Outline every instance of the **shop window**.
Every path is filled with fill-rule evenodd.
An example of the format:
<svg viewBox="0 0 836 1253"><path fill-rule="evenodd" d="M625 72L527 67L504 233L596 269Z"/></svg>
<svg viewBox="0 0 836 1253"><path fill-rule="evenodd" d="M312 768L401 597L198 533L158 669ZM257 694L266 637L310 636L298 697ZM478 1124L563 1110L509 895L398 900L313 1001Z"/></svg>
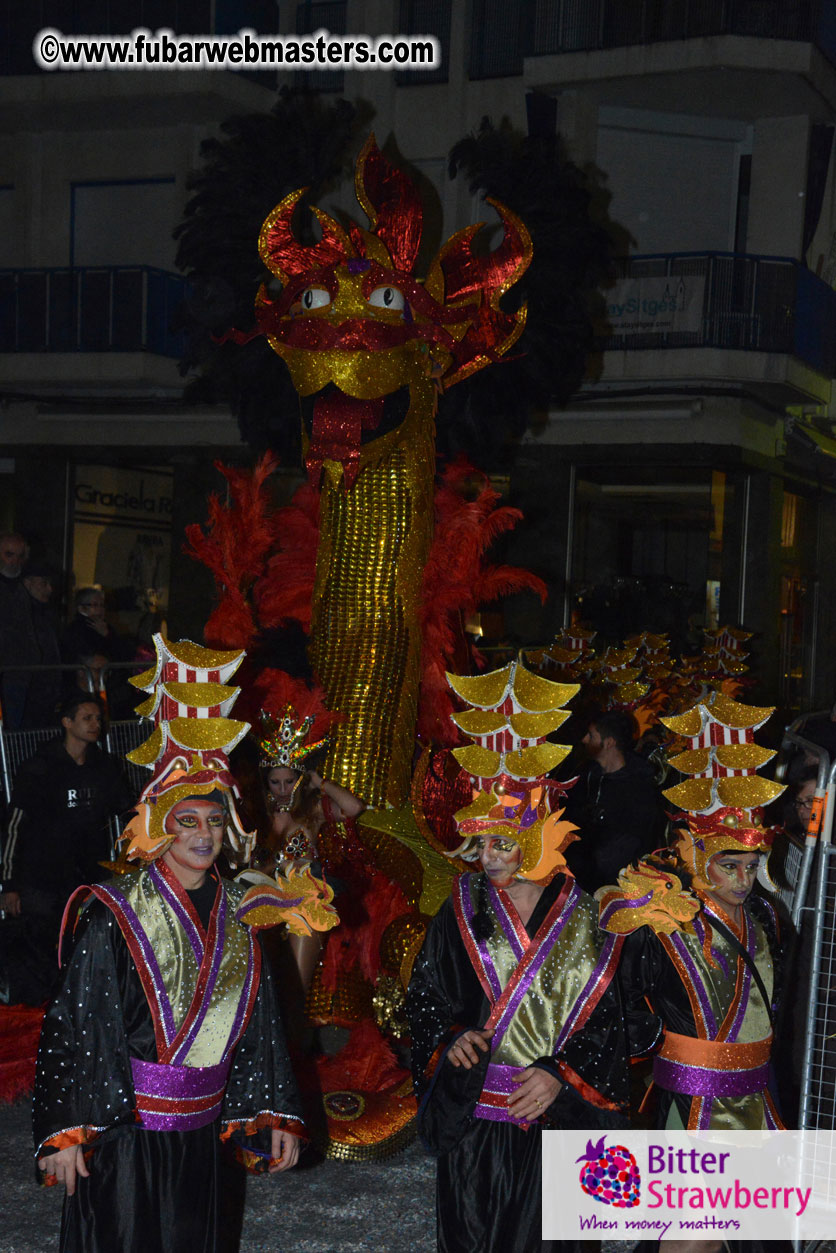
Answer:
<svg viewBox="0 0 836 1253"><path fill-rule="evenodd" d="M799 497L792 493L784 491L783 500L781 531L781 547L787 549L793 549L796 545L796 538L799 504Z"/></svg>
<svg viewBox="0 0 836 1253"><path fill-rule="evenodd" d="M681 655L699 638L693 634L706 622L707 609L719 600L719 561L725 505L717 506L726 484L713 482L710 470L662 467L626 472L612 467L577 467L571 578L574 607L581 622L597 630L607 642L616 642L645 629L668 634L673 655Z"/></svg>

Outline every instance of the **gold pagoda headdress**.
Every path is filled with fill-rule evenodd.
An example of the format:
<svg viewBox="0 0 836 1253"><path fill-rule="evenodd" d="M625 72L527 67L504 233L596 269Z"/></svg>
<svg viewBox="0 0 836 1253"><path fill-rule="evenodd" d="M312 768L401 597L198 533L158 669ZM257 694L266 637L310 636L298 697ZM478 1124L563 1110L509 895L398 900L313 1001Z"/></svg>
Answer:
<svg viewBox="0 0 836 1253"><path fill-rule="evenodd" d="M773 840L773 831L762 823L762 808L783 793L784 786L758 776L757 772L775 753L754 743L754 732L774 713L774 708L747 706L715 691L683 714L661 719L662 723L689 743L686 749L670 759L671 766L692 777L664 791L664 796L687 812L687 827L681 829L677 852L694 877L695 887L709 888L705 873L711 857L722 851L768 853Z"/></svg>
<svg viewBox="0 0 836 1253"><path fill-rule="evenodd" d="M209 649L188 641L170 642L160 634L153 636L157 661L147 670L129 681L149 696L137 708L137 713L155 724L146 742L127 754L128 760L153 770L153 777L141 794L136 813L122 834L124 860L153 861L169 848L176 837L165 830L166 817L175 804L188 797L222 795L227 815L225 837L236 859L247 860L255 835L244 831L234 804L239 794L226 756L249 730L249 724L227 717L241 689L226 685L244 658L244 652Z"/></svg>
<svg viewBox="0 0 836 1253"><path fill-rule="evenodd" d="M471 707L452 716L453 721L474 742L452 752L471 780L474 795L471 804L454 815L464 842L449 855L475 861L478 854L474 846L477 836L486 835L515 840L522 850L522 860L516 874L542 883L566 865L562 854L575 828L559 819L563 811L555 808L555 801L566 789L544 776L570 753L569 746L551 743L545 738L571 715L563 706L579 691L579 684L560 684L533 674L516 661L501 669L474 677L446 675L451 689Z"/></svg>

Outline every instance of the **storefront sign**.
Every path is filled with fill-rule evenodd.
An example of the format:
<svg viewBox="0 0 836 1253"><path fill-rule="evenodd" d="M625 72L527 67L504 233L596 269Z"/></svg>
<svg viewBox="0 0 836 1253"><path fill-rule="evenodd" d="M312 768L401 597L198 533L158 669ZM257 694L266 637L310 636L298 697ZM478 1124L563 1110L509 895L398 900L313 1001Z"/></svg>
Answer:
<svg viewBox="0 0 836 1253"><path fill-rule="evenodd" d="M77 467L75 475L73 522L73 575L76 588L98 583L107 592L110 620L125 632L135 634L141 621L164 609L168 599L173 474L169 469L155 467L131 468L86 465Z"/></svg>

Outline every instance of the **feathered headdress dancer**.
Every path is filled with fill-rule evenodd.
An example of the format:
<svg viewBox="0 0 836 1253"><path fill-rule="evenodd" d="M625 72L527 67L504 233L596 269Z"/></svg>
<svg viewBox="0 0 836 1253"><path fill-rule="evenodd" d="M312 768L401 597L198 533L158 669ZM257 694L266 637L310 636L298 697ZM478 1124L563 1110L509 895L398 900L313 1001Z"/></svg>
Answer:
<svg viewBox="0 0 836 1253"><path fill-rule="evenodd" d="M260 711L258 740L261 766L269 769L281 767L302 771L306 757L327 745L331 728L345 718L326 709L322 691L318 687L310 688L302 681L293 678L284 671L269 671L262 674L259 686L267 687L262 701L266 707Z"/></svg>
<svg viewBox="0 0 836 1253"><path fill-rule="evenodd" d="M154 637L156 660L150 669L130 679L132 684L149 695L137 708L137 713L154 722L154 729L143 745L127 754L128 759L153 771L152 779L140 796L136 814L122 833L125 860L153 861L165 852L177 838L165 830L166 818L174 805L189 797L222 795L227 815L225 837L236 860L247 860L255 836L244 831L236 810L237 787L229 769L228 754L249 730L249 724L227 718L240 689L226 685L244 658L244 652L207 649L190 641L169 642L158 633Z"/></svg>
<svg viewBox="0 0 836 1253"><path fill-rule="evenodd" d="M474 742L452 752L470 778L474 796L470 805L456 813L455 818L463 843L449 855L476 861L475 840L480 836L492 836L517 841L523 854L517 874L540 883L549 881L558 870L565 869L564 849L576 837L571 823L559 821L563 811L555 804L566 788L544 776L569 754L569 746L551 743L544 738L571 715L563 706L579 691L579 685L555 683L530 672L516 661L501 669L473 677L446 675L452 690L471 707L451 716L458 727Z"/></svg>
<svg viewBox="0 0 836 1253"><path fill-rule="evenodd" d="M784 786L758 776L757 770L768 762L775 753L754 743L754 733L775 710L770 707L746 706L721 693L713 693L684 714L660 719L663 724L687 741L687 748L669 760L672 767L691 777L662 793L666 798L686 811L688 825L681 829L677 853L692 875L694 886L707 891L711 886L706 877L709 860L722 851L768 853L773 841L773 830L762 824L762 808L785 791Z"/></svg>

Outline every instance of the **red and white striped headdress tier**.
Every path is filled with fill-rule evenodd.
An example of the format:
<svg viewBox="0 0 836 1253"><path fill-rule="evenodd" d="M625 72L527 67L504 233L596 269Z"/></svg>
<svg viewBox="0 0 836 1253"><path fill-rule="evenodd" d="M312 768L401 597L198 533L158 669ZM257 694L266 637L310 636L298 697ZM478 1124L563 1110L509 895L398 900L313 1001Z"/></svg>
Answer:
<svg viewBox="0 0 836 1253"><path fill-rule="evenodd" d="M662 723L685 740L685 750L670 758L670 764L689 778L664 792L665 797L688 812L706 814L728 807L749 811L760 808L782 793L783 787L759 776L757 771L774 756L774 752L755 743L754 733L774 711L769 707L748 706L733 700L722 693L712 692L684 714L660 719Z"/></svg>

